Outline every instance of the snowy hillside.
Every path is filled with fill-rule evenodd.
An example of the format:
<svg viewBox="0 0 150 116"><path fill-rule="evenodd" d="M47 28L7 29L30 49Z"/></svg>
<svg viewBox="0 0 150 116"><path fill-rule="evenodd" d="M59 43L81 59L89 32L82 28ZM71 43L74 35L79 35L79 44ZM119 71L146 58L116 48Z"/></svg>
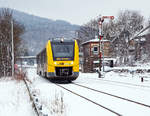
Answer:
<svg viewBox="0 0 150 116"><path fill-rule="evenodd" d="M13 15L16 21L20 22L25 28L25 32L22 36L23 40L25 40L26 43L29 51L30 56L31 55L36 55L39 51L40 50L45 46L45 44L49 38L63 37L70 38L74 38L75 36L75 32L78 28L79 30L79 25L70 24L69 22L62 20L53 20L36 16L22 12L15 10L13 10ZM37 45L39 49L35 49L37 48Z"/></svg>

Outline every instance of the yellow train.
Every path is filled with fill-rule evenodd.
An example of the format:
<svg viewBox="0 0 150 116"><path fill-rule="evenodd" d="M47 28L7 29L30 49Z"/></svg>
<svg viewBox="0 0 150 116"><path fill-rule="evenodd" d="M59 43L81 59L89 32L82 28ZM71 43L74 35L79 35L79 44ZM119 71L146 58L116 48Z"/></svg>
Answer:
<svg viewBox="0 0 150 116"><path fill-rule="evenodd" d="M41 76L42 76L55 80L66 80L70 82L76 79L79 75L79 48L76 40L72 40L61 38L62 39L58 39L48 40L48 41L45 47L37 56L37 74Z"/></svg>

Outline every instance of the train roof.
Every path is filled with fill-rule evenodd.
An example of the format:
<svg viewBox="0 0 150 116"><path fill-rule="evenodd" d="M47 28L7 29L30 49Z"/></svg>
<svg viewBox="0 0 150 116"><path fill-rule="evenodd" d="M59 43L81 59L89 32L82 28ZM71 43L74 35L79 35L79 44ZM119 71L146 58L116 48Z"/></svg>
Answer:
<svg viewBox="0 0 150 116"><path fill-rule="evenodd" d="M62 38L54 38L49 40L52 42L62 42L60 41L67 42L74 42L76 40L74 39Z"/></svg>

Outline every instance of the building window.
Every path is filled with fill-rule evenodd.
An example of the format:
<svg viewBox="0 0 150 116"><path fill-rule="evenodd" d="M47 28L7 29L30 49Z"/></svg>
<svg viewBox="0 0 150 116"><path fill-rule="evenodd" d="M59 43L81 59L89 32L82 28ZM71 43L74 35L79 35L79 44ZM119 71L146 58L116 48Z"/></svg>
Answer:
<svg viewBox="0 0 150 116"><path fill-rule="evenodd" d="M93 54L98 54L98 46L94 46L93 49Z"/></svg>

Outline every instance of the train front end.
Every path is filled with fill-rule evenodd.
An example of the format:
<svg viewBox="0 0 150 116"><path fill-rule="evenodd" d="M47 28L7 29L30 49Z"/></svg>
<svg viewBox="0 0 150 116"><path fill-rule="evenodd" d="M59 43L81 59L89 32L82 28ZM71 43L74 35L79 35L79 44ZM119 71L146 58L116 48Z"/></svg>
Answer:
<svg viewBox="0 0 150 116"><path fill-rule="evenodd" d="M49 41L47 47L47 57L48 61L47 68L47 77L56 80L66 80L71 81L76 79L79 75L79 50L78 45L76 40L66 40L62 39L64 40L57 40Z"/></svg>

